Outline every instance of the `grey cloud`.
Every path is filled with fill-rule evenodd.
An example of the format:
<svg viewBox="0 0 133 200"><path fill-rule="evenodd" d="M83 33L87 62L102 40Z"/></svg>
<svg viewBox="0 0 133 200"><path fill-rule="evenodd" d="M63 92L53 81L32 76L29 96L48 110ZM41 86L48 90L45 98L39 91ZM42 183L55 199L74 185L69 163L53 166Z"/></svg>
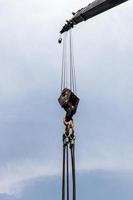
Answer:
<svg viewBox="0 0 133 200"><path fill-rule="evenodd" d="M78 199L83 199L90 198L95 200L102 199L107 199L112 200L110 199L118 200L116 199L126 200L130 200L133 198L132 185L133 182L132 175L133 174L115 172L107 171L93 171L89 172L85 171L87 172L76 174L78 175L77 182L77 188L78 186L77 195ZM6 198L4 198L4 193L0 198L1 200L6 199L13 200L17 199L18 200L24 199L26 200L33 199L37 199L41 200L45 198L46 199L59 199L61 195L60 190L61 183L60 181L60 177L56 176L52 177L49 177L34 179L27 182L23 183L23 189L22 189L20 194L15 196L16 197L10 196Z"/></svg>
<svg viewBox="0 0 133 200"><path fill-rule="evenodd" d="M61 137L63 130L63 125L60 120L64 114L59 108L57 100L59 92L60 82L61 58L61 47L57 44L58 34L60 27L69 14L69 10L76 9L74 4L78 1L73 1L73 7L70 0L69 3L57 1L57 5L46 2L27 1L10 3L10 1L4 1L1 5L2 7L0 27L1 34L0 43L0 129L0 167L4 166L6 171L6 166L21 162L25 164L25 160L28 159L32 163L36 162L49 165L52 161L57 167L61 161ZM89 167L91 163L96 162L95 167L100 169L100 162L105 162L105 167L111 163L116 164L120 167L127 168L132 165L132 133L133 127L132 123L133 99L132 90L133 86L132 75L133 70L132 65L132 55L133 49L132 42L132 0L130 2L98 17L76 27L74 33L75 60L77 71L78 85L78 89L81 99L78 114L75 118L77 125L77 154L78 166ZM57 13L53 13L56 6L59 9ZM80 4L79 0L76 6Z"/></svg>

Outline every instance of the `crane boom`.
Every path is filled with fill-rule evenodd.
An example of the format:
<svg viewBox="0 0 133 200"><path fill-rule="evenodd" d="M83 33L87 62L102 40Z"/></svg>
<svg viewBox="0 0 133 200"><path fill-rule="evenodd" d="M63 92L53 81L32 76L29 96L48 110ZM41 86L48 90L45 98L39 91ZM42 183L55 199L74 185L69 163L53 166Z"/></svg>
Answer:
<svg viewBox="0 0 133 200"><path fill-rule="evenodd" d="M71 29L72 27L73 29L73 26L78 24L79 23L83 21L85 21L95 16L112 8L118 6L118 5L127 1L129 0L95 0L95 1L91 3L87 6L79 10L75 13L71 13L73 14L73 17L69 20L65 22L67 22L62 28L60 32L62 34L67 31Z"/></svg>

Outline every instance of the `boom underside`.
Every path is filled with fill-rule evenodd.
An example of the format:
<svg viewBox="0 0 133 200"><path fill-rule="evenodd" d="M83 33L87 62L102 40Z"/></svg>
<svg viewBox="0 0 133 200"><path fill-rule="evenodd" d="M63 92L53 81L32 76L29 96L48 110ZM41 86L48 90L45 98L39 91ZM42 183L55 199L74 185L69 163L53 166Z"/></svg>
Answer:
<svg viewBox="0 0 133 200"><path fill-rule="evenodd" d="M79 23L83 21L85 21L97 15L106 11L123 3L129 0L95 0L95 1L91 3L87 6L79 10L75 13L72 14L74 15L70 20L66 21L67 23L65 24L60 32L61 34L71 29L72 27L73 29L73 26L78 24Z"/></svg>

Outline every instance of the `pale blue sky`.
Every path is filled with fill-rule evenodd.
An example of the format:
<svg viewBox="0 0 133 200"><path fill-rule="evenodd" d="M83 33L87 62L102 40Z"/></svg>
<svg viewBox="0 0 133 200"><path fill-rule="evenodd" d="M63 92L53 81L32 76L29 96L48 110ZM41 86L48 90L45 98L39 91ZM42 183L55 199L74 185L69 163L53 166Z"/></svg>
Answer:
<svg viewBox="0 0 133 200"><path fill-rule="evenodd" d="M64 113L60 108L57 101L60 89L61 60L62 48L57 42L59 35L59 30L66 20L71 16L71 12L87 5L90 2L86 0L48 1L36 0L25 0L21 1L15 0L0 0L0 7L0 98L0 189L0 200L4 200L25 199L32 200L37 198L33 192L42 200L46 194L47 199L54 199L51 190L55 193L55 198L59 200L60 179L62 159L61 151L63 127L62 120ZM94 200L114 199L131 200L133 196L132 188L133 184L133 133L133 93L133 44L132 40L133 34L133 28L132 24L133 18L133 2L132 0L120 6L79 25L73 30L76 68L78 84L78 93L81 99L78 112L75 118L77 137L76 143L77 149L78 194L80 200L84 191L85 197L90 195L90 198Z"/></svg>

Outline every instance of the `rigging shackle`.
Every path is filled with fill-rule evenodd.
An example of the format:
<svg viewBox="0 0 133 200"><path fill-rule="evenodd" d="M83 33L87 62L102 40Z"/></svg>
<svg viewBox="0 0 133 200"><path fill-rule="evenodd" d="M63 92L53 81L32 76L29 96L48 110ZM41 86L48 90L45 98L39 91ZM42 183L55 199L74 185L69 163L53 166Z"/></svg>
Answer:
<svg viewBox="0 0 133 200"><path fill-rule="evenodd" d="M74 128L74 124L73 119L69 121L66 121L66 116L63 121L63 122L67 129L68 127L69 131L71 129L73 132Z"/></svg>

